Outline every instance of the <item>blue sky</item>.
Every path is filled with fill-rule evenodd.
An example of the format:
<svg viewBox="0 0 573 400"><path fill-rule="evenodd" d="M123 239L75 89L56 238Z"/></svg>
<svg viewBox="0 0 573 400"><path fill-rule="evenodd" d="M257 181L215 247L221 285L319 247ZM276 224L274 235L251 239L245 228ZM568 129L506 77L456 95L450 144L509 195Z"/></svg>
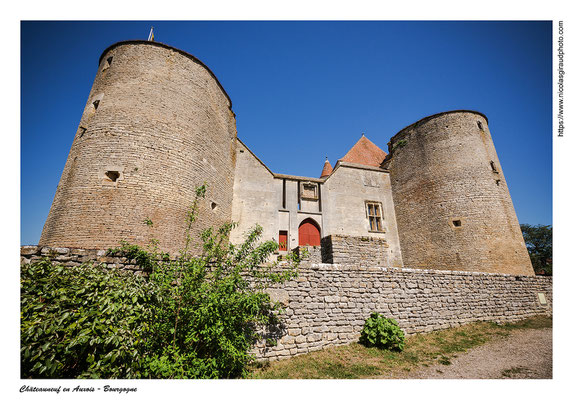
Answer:
<svg viewBox="0 0 573 400"><path fill-rule="evenodd" d="M132 39L146 39L151 25L155 26L156 40L194 54L214 72L232 100L237 119L238 135L273 172L319 177L325 156L334 164L359 138L362 132L386 152L389 138L406 126L428 115L453 109L473 109L486 115L520 223L552 224L552 105L551 22L209 22L154 22L22 22L21 32L21 244L37 244L47 216L103 50L115 42Z"/></svg>

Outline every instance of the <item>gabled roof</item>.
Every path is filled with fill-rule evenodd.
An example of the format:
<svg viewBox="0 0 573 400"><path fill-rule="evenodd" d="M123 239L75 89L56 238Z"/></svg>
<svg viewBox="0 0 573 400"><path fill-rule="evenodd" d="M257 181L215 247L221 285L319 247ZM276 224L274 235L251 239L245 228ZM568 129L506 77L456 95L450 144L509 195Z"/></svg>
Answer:
<svg viewBox="0 0 573 400"><path fill-rule="evenodd" d="M320 178L324 178L328 176L332 173L333 169L327 158L326 160L323 167L323 169Z"/></svg>
<svg viewBox="0 0 573 400"><path fill-rule="evenodd" d="M379 167L387 154L381 149L363 135L357 142L339 161L344 161L364 165Z"/></svg>

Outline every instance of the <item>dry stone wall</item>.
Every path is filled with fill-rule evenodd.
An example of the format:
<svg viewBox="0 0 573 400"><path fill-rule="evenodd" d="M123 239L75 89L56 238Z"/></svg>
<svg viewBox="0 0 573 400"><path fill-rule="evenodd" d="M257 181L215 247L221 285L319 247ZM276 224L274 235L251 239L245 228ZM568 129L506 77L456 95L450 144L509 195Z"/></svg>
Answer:
<svg viewBox="0 0 573 400"><path fill-rule="evenodd" d="M280 288L276 288L269 292L272 297L286 306L285 326L275 332L268 332L268 336L277 340L277 346L267 347L261 342L256 352L258 358L269 360L282 359L332 346L347 344L358 340L364 321L374 312L396 319L400 327L408 334L438 330L478 321L512 322L539 314L552 314L552 277L521 276L489 273L406 269L377 267L363 268L355 265L305 264L300 268L298 277ZM543 293L547 300L547 305L540 304L537 293Z"/></svg>
<svg viewBox="0 0 573 400"><path fill-rule="evenodd" d="M378 312L387 317L395 318L402 329L408 334L437 330L477 321L511 322L535 315L552 313L552 277L449 271L408 269L377 267L362 267L357 264L346 265L311 263L306 262L300 265L297 278L284 284L268 290L271 298L285 305L284 326L264 335L277 340L277 346L267 346L262 341L254 351L260 360L274 360L286 358L332 346L347 344L357 340L366 318L373 312ZM21 263L29 263L47 257L64 265L77 265L90 261L139 273L143 273L132 261L122 257L107 257L104 250L93 250L31 246L22 246L21 251ZM548 302L545 306L540 303L538 293L542 293Z"/></svg>
<svg viewBox="0 0 573 400"><path fill-rule="evenodd" d="M330 235L322 238L321 242L323 255L323 262L328 263L356 265L367 266L365 265L389 266L388 255L388 244L386 239L361 236Z"/></svg>
<svg viewBox="0 0 573 400"><path fill-rule="evenodd" d="M314 264L322 263L323 255L321 246L298 246L292 251L298 256L304 258L305 261L309 263Z"/></svg>
<svg viewBox="0 0 573 400"><path fill-rule="evenodd" d="M27 264L36 262L41 260L47 258L59 264L67 266L78 266L85 263L92 263L95 265L105 264L110 267L117 268L122 270L131 271L136 274L144 274L143 270L137 265L134 260L123 257L114 257L106 256L106 250L55 247L39 246L22 246L21 251L20 260L21 264Z"/></svg>

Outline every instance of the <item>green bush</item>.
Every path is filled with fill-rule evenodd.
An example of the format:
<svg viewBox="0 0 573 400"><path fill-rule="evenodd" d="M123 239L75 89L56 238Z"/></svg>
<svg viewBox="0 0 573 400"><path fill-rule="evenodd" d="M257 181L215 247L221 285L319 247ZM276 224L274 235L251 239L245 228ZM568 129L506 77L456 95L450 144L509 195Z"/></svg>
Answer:
<svg viewBox="0 0 573 400"><path fill-rule="evenodd" d="M153 289L145 279L129 274L123 274L116 270L88 265L65 267L44 260L37 263L21 266L21 378L137 378L143 361L140 349L148 334L150 310L148 306L153 300Z"/></svg>
<svg viewBox="0 0 573 400"><path fill-rule="evenodd" d="M377 347L383 349L402 351L404 346L404 334L394 319L388 318L373 312L366 322L361 332L362 333L358 342L368 347Z"/></svg>
<svg viewBox="0 0 573 400"><path fill-rule="evenodd" d="M286 281L295 275L298 261L291 255L289 265L276 272L274 263L267 263L268 258L279 247L275 241L260 242L262 228L257 226L251 230L241 246L233 246L228 237L235 224L226 224L218 230L208 229L201 234L203 250L201 255L190 255L190 226L194 222L198 201L204 197L205 188L201 187L187 217L188 227L185 247L176 260L156 251L156 243L148 250L123 242L120 248L108 250L108 255L130 257L149 274L145 278L121 273L114 269L85 265L78 267L66 267L55 265L48 261L22 266L21 281L21 353L23 378L234 378L247 376L247 364L255 358L250 352L264 326L271 329L279 324L280 305L271 301L265 289L272 284Z"/></svg>
<svg viewBox="0 0 573 400"><path fill-rule="evenodd" d="M150 275L150 281L157 290L157 301L152 307L151 334L148 339L150 350L149 368L146 372L148 377L167 378L229 378L244 377L247 373L246 365L255 358L249 352L258 337L257 331L263 326L272 326L278 324L279 305L272 302L264 289L274 282L283 282L293 276L295 269L288 269L280 273L273 273L272 264L264 266L264 262L278 247L277 242L267 242L257 245L263 229L258 226L253 229L242 246L236 247L228 243L227 237L233 225L228 224L215 233L210 229L203 233L203 256L189 257L184 254L181 259L163 264Z"/></svg>

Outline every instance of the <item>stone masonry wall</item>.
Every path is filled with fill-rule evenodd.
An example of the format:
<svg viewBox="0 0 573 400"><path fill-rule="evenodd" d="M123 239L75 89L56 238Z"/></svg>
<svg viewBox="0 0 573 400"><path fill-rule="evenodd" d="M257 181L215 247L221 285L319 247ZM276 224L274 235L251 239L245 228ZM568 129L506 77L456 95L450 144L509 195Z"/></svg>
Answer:
<svg viewBox="0 0 573 400"><path fill-rule="evenodd" d="M361 268L354 265L306 264L299 269L299 277L281 287L269 290L270 297L286 305L285 325L280 331L267 334L277 340L277 346L266 347L261 342L256 350L257 357L262 360L274 360L286 358L332 346L347 344L358 340L365 320L374 312L396 319L400 327L408 334L428 332L478 321L513 322L536 314L552 314L552 277L448 271L406 269L377 267ZM537 293L544 293L548 305L541 305Z"/></svg>
<svg viewBox="0 0 573 400"><path fill-rule="evenodd" d="M321 246L299 246L292 250L299 257L303 256L305 261L311 264L317 264L322 262L323 255L322 254L322 250Z"/></svg>
<svg viewBox="0 0 573 400"><path fill-rule="evenodd" d="M404 267L413 268L447 270L457 270L534 275L531 264L509 192L508 186L496 152L486 118L482 114L471 111L452 111L428 117L409 126L391 138L389 145L390 156L384 164L390 171L392 191Z"/></svg>
<svg viewBox="0 0 573 400"><path fill-rule="evenodd" d="M479 321L513 322L536 314L552 314L552 277L465 272L374 267L365 268L358 265L316 264L306 262L300 265L298 277L282 285L268 290L272 299L285 305L284 326L276 331L266 333L267 337L277 338L277 345L267 347L261 342L254 352L260 360L274 360L286 358L331 346L342 345L357 341L364 322L371 312L377 312L397 320L400 327L408 334L431 331ZM76 265L93 260L95 264L104 263L117 268L143 273L138 267L123 257L107 257L104 250L94 250L25 246L21 247L21 263L29 263L48 257L65 265ZM537 293L544 293L548 305L541 305Z"/></svg>
<svg viewBox="0 0 573 400"><path fill-rule="evenodd" d="M362 236L356 236L330 235L322 238L321 242L323 255L323 262L331 264L352 264L366 266L388 266L388 245L385 239Z"/></svg>
<svg viewBox="0 0 573 400"><path fill-rule="evenodd" d="M21 246L20 259L21 264L27 264L39 261L44 258L48 258L57 263L67 266L78 266L84 263L93 262L94 266L105 263L111 267L133 272L136 274L143 274L142 269L131 260L124 257L112 257L106 256L106 250L68 248L60 247L33 246Z"/></svg>
<svg viewBox="0 0 573 400"><path fill-rule="evenodd" d="M110 248L119 245L120 239L145 246L153 239L158 239L161 250L173 253L181 250L185 242L187 212L195 197L195 188L207 182L206 199L199 204L199 219L192 225L192 237L196 237L204 229L230 221L234 178L236 134L235 119L230 100L212 73L194 57L179 50L156 42L130 41L111 46L104 53L76 133L69 136L73 141L39 244L45 246ZM196 243L195 250L202 248Z"/></svg>

